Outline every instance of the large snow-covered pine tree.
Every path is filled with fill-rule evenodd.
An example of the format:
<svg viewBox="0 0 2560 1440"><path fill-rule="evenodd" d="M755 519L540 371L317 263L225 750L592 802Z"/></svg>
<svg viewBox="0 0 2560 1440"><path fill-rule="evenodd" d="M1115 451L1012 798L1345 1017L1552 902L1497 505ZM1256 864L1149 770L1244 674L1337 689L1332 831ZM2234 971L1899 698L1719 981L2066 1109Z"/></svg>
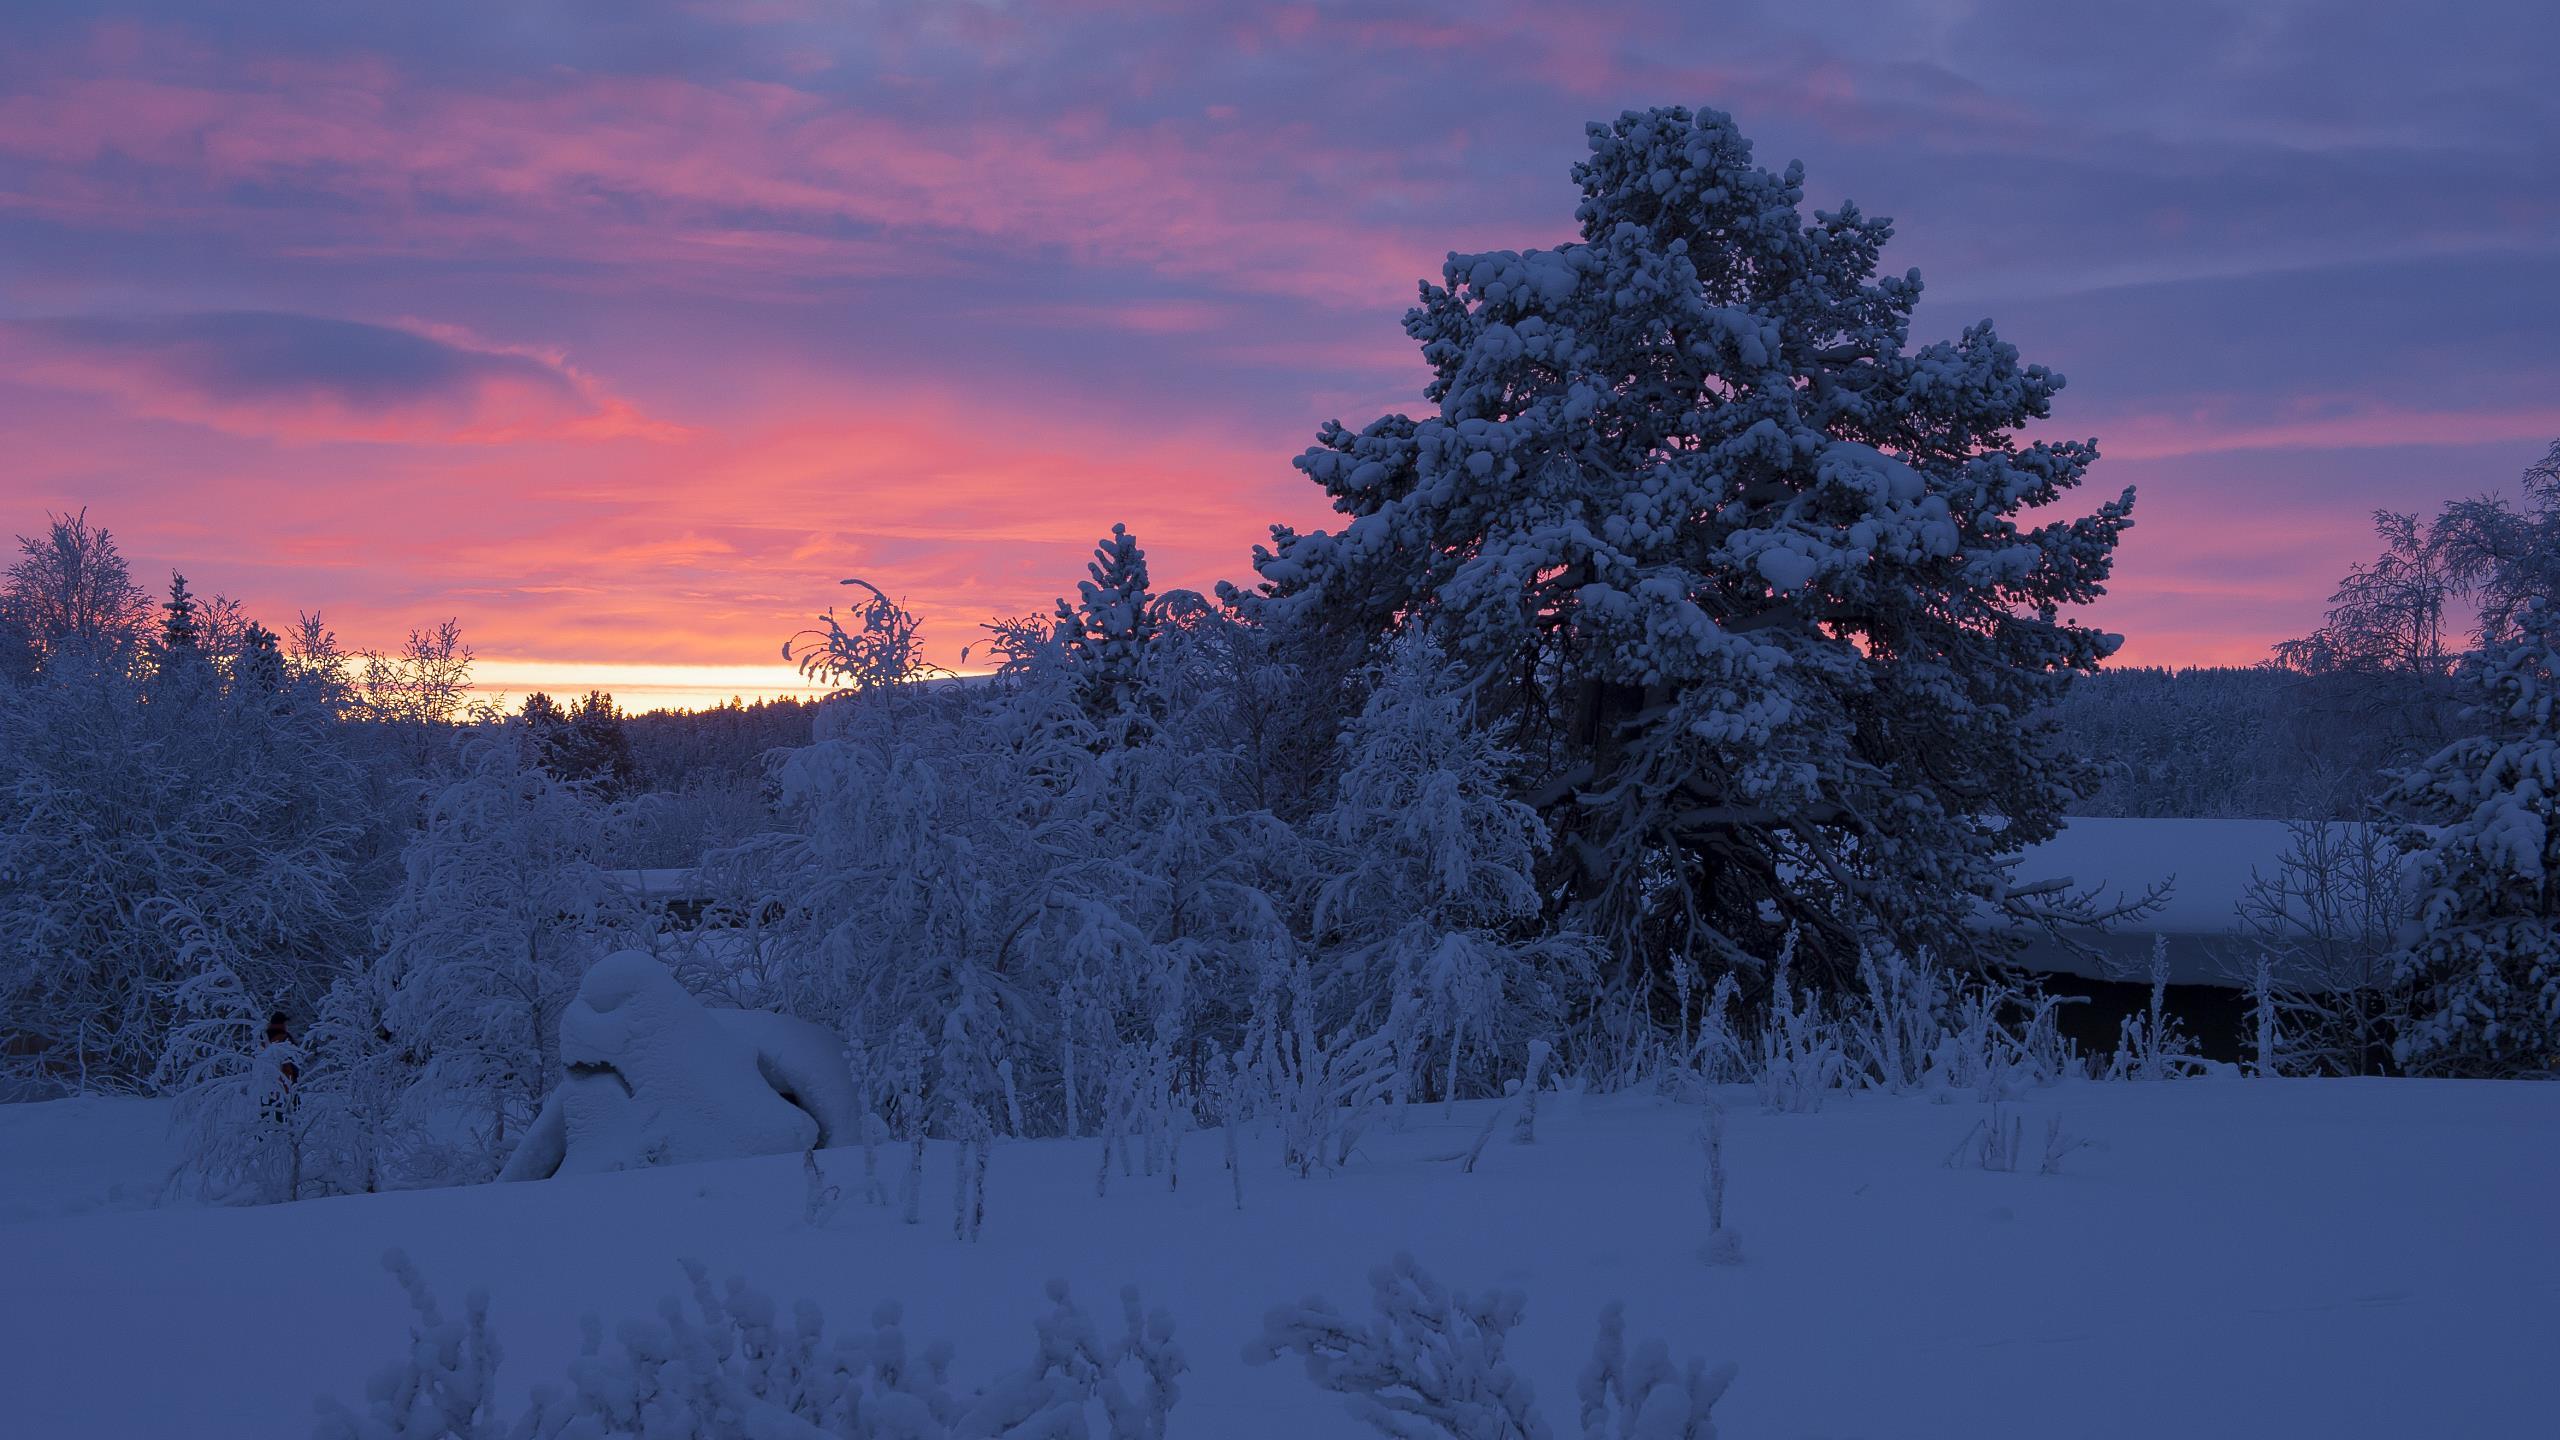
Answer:
<svg viewBox="0 0 2560 1440"><path fill-rule="evenodd" d="M1547 762L1538 799L1559 832L1563 890L1634 956L1768 954L1786 925L1802 926L1808 950L1846 966L1862 930L1914 947L1968 939L1980 905L2031 906L2008 891L2002 857L2050 834L2081 773L2044 714L2071 675L2094 668L2118 642L2059 613L2098 597L2132 506L2130 491L2078 519L2035 520L2084 478L2094 444L2021 440L2063 384L1978 323L1948 343L1908 345L1919 278L1877 274L1890 225L1850 207L1806 215L1800 167L1767 171L1727 115L1665 107L1590 127L1590 158L1577 166L1581 239L1550 250L1454 255L1404 323L1432 368L1431 414L1386 416L1357 431L1330 423L1298 463L1349 520L1338 532L1275 531L1250 608L1268 622L1376 634L1406 620L1430 625L1479 689L1486 719L1514 722L1520 747Z"/></svg>

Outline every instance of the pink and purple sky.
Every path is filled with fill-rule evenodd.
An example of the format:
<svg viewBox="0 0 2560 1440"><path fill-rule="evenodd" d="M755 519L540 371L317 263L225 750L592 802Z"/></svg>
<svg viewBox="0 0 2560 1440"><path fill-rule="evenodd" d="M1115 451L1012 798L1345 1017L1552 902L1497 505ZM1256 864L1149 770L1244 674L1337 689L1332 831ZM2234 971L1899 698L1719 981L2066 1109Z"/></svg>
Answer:
<svg viewBox="0 0 2560 1440"><path fill-rule="evenodd" d="M948 659L983 620L1070 593L1095 536L1128 522L1167 586L1239 576L1268 522L1321 523L1321 497L1288 464L1321 420L1420 408L1421 369L1396 319L1446 252L1568 239L1582 122L1659 102L1732 110L1770 163L1802 158L1816 204L1849 197L1901 226L1887 264L1923 270L1922 340L1990 315L2027 356L2070 376L2054 430L2100 439L2099 491L2136 484L2142 503L2099 623L2127 633L2129 663L2250 662L2314 622L2336 574L2369 551L2368 512L2507 487L2560 430L2560 6L2514 3L1662 3L1110 4L999 0L349 4L341 0L14 0L0 16L0 535L85 505L156 588L172 565L277 624L316 607L350 644L392 646L409 626L458 615L495 689L611 687L636 706L794 688L776 647L856 573L915 603Z"/></svg>

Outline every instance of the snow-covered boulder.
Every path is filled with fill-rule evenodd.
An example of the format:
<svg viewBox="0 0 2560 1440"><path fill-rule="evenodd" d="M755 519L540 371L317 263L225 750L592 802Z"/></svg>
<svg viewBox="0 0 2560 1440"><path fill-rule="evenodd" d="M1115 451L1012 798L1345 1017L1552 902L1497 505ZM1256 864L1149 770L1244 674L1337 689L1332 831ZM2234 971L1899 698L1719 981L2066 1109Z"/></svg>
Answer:
<svg viewBox="0 0 2560 1440"><path fill-rule="evenodd" d="M625 950L592 966L560 1022L561 1058L566 1072L499 1177L517 1180L791 1151L849 1141L857 1135L859 1107L839 1043L823 1028L770 1012L712 1011L686 992L664 965L644 953Z"/></svg>

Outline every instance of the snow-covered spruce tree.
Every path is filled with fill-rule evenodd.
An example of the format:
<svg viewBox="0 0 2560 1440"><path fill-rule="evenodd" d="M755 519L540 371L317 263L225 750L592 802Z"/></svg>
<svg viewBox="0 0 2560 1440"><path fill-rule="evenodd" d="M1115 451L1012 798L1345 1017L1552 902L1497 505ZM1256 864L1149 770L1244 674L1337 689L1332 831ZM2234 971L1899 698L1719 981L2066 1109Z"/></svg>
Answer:
<svg viewBox="0 0 2560 1440"><path fill-rule="evenodd" d="M1363 635L1413 623L1431 628L1481 695L1483 720L1514 719L1520 745L1543 762L1534 795L1559 834L1563 889L1629 957L1766 955L1789 923L1805 929L1808 972L1844 980L1862 932L1951 955L1979 949L1978 907L2041 903L2010 892L2001 860L2049 834L2084 774L2044 713L2071 675L2096 667L2117 641L2059 615L2099 596L2132 504L2130 491L2080 519L2034 520L2078 484L2097 453L2088 442L2020 442L2063 383L1978 324L1953 341L1909 348L1918 277L1877 275L1890 225L1850 207L1806 216L1800 167L1767 171L1725 114L1665 107L1590 127L1590 158L1578 165L1580 240L1554 249L1453 256L1405 323L1432 369L1429 414L1326 428L1298 464L1349 520L1338 533L1275 530L1251 609Z"/></svg>
<svg viewBox="0 0 2560 1440"><path fill-rule="evenodd" d="M627 799L640 789L640 775L620 710L608 693L594 690L565 708L540 691L527 696L519 716L534 740L539 763L563 780L587 784L604 800Z"/></svg>
<svg viewBox="0 0 2560 1440"><path fill-rule="evenodd" d="M1087 580L1078 583L1079 599L1073 606L1060 599L1056 608L1057 634L1078 674L1080 695L1097 726L1144 724L1137 711L1153 643L1162 627L1144 553L1124 525L1114 524L1111 534L1097 544Z"/></svg>
<svg viewBox="0 0 2560 1440"><path fill-rule="evenodd" d="M196 614L196 602L182 574L173 571L168 599L160 606L164 613L158 644L165 650L192 649L197 646L201 633Z"/></svg>
<svg viewBox="0 0 2560 1440"><path fill-rule="evenodd" d="M482 724L462 744L462 773L435 795L404 856L405 880L378 924L381 946L374 979L386 996L387 1026L419 1066L419 1111L447 1110L474 1125L473 1150L450 1157L450 1179L484 1179L496 1173L559 1074L558 1021L588 967L640 923L627 891L612 883L599 864L611 810L584 787L561 781L537 764L532 738L516 722Z"/></svg>
<svg viewBox="0 0 2560 1440"><path fill-rule="evenodd" d="M1534 809L1509 793L1520 763L1501 727L1474 724L1472 699L1430 633L1417 627L1389 640L1361 712L1343 729L1333 770L1333 801L1312 826L1323 845L1313 917L1315 939L1325 953L1327 1014L1371 1030L1402 1010L1417 1028L1399 1044L1402 1094L1499 1091L1499 1072L1561 1019L1563 1000L1589 973L1589 948L1573 936L1539 935L1536 867L1547 845L1547 830Z"/></svg>
<svg viewBox="0 0 2560 1440"><path fill-rule="evenodd" d="M2560 1069L2560 872L2560 600L2535 596L2516 603L2507 634L2464 663L2463 682L2473 701L2468 717L2472 731L2397 778L2390 796L2409 821L2403 841L2420 854L2417 882L2418 933L2397 958L2397 979L2407 993L2408 1018L2394 1052L2403 1068L2420 1073L2486 1075L2549 1074Z"/></svg>

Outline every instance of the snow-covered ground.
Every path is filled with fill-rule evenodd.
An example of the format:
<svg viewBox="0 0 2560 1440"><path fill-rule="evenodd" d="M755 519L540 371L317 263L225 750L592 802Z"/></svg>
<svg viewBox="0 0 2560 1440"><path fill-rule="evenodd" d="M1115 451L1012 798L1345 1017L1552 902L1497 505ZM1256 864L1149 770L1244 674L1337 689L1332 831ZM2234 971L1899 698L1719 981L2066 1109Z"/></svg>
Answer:
<svg viewBox="0 0 2560 1440"><path fill-rule="evenodd" d="M153 1099L95 1096L36 1103L0 1104L0 1225L83 1212L147 1208L164 1199L178 1151L169 1134L170 1102Z"/></svg>
<svg viewBox="0 0 2560 1440"><path fill-rule="evenodd" d="M238 1210L97 1210L155 1184L163 1161L143 1101L0 1106L0 1277L0 1432L35 1437L272 1437L305 1434L317 1391L359 1400L364 1376L403 1346L408 1317L378 1255L404 1246L451 1305L471 1286L488 1289L511 1392L557 1377L577 1345L580 1313L635 1317L683 1286L676 1258L694 1255L781 1298L812 1297L846 1328L886 1297L906 1302L911 1334L954 1339L960 1376L981 1376L1027 1355L1044 1279L1062 1275L1099 1314L1126 1280L1175 1314L1191 1363L1173 1433L1231 1440L1363 1433L1290 1362L1249 1369L1240 1354L1268 1306L1313 1293L1365 1315L1367 1269L1403 1249L1457 1289L1520 1286L1530 1297L1516 1357L1568 1433L1574 1384L1605 1300L1626 1300L1630 1331L1741 1369L1718 1414L1723 1436L2434 1436L2548 1434L2560 1333L2560 1086L2450 1082L2210 1080L2068 1084L2022 1103L2029 1153L2022 1174L1946 1167L1945 1159L1985 1106L1859 1095L1809 1115L1767 1115L1731 1092L1729 1217L1747 1258L1730 1269L1702 1264L1696 1108L1636 1095L1550 1104L1534 1147L1495 1142L1475 1175L1429 1157L1463 1148L1481 1111L1417 1111L1406 1133L1378 1132L1349 1172L1302 1181L1283 1174L1259 1137L1248 1146L1245 1209L1233 1209L1214 1132L1188 1139L1179 1192L1119 1176L1096 1198L1093 1143L1033 1142L998 1148L982 1242L949 1238L949 1155L932 1158L922 1227L850 1202L821 1230L806 1227L797 1156ZM2069 1132L2096 1140L2054 1177L2032 1173L2046 1117L2059 1110ZM836 1181L859 1182L859 1151L827 1153Z"/></svg>

